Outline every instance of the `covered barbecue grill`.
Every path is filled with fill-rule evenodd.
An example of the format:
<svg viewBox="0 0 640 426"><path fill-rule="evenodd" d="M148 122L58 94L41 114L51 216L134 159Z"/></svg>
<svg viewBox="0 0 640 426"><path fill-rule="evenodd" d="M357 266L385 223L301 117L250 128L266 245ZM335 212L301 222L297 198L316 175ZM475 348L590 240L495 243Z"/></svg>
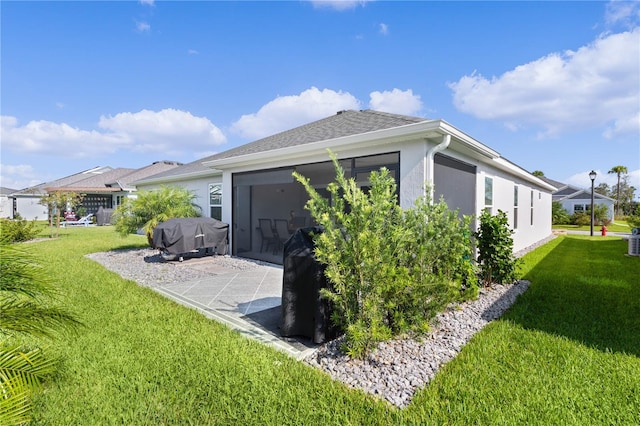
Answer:
<svg viewBox="0 0 640 426"><path fill-rule="evenodd" d="M229 225L215 219L203 217L196 218L181 218L171 219L156 226L153 233L152 243L154 248L158 249L166 260L172 260L179 257L181 261L183 256L189 253L198 252L202 249L207 253L223 255L227 253L228 239L228 231Z"/></svg>

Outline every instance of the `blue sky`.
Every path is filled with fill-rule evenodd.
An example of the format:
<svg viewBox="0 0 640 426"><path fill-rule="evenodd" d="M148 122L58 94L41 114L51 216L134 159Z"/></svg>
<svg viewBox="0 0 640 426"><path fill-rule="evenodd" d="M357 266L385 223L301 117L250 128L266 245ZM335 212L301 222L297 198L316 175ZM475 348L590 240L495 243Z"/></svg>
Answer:
<svg viewBox="0 0 640 426"><path fill-rule="evenodd" d="M597 183L615 184L616 176L605 173L615 165L627 166L633 186L640 188L640 2L393 2L389 1L173 2L25 2L1 1L1 186L20 189L101 165L137 168L161 159L188 162L348 109L370 109L445 120L527 170L541 170L550 178L587 188L589 170L598 171Z"/></svg>

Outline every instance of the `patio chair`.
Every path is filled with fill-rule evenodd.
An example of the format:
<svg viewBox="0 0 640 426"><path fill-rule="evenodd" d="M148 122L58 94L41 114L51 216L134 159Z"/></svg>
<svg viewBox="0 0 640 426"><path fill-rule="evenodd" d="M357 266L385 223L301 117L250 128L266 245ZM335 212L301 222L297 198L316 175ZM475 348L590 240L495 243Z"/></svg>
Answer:
<svg viewBox="0 0 640 426"><path fill-rule="evenodd" d="M259 225L258 229L261 235L261 245L260 252L264 252L264 249L268 249L271 244L274 248L274 254L276 253L279 243L279 238L275 233L270 219L266 218L261 218L263 219L258 219Z"/></svg>
<svg viewBox="0 0 640 426"><path fill-rule="evenodd" d="M89 215L83 217L76 221L65 221L60 223L61 227L72 226L84 226L86 227L90 225L94 225L92 220L93 214L89 214Z"/></svg>
<svg viewBox="0 0 640 426"><path fill-rule="evenodd" d="M284 247L284 243L288 240L291 234L289 230L289 224L287 220L283 219L275 219L275 232L277 236L278 240L278 250Z"/></svg>

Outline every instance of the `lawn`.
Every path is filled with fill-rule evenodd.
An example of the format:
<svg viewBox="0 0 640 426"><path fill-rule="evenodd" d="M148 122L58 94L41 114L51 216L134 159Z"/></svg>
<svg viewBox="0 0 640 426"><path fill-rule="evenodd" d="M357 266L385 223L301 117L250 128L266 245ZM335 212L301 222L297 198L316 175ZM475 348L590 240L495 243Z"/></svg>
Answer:
<svg viewBox="0 0 640 426"><path fill-rule="evenodd" d="M606 226L608 232L612 232L631 233L631 227L625 222L615 222ZM562 229L580 231L590 231L590 225L582 225L584 226L565 224L567 225L554 225L552 229ZM602 226L594 224L594 232L600 233Z"/></svg>
<svg viewBox="0 0 640 426"><path fill-rule="evenodd" d="M426 389L419 391L409 407L401 410L331 380L323 373L256 342L132 282L125 280L83 256L89 252L144 246L144 237L119 238L109 226L61 230L61 238L29 244L66 294L68 303L86 324L80 332L52 342L51 350L64 356L60 374L36 400L34 424L61 425L238 424L311 425L432 424L640 424L640 259L626 256L627 244L619 238L560 237L526 255L523 273L533 284L500 321L495 321L477 334L456 359L446 365Z"/></svg>

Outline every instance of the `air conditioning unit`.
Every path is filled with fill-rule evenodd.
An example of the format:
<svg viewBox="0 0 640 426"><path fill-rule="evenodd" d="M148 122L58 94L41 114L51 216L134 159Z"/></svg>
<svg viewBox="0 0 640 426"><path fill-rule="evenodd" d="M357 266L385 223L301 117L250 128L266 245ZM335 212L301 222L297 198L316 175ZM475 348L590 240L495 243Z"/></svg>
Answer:
<svg viewBox="0 0 640 426"><path fill-rule="evenodd" d="M640 235L632 235L629 237L628 254L630 256L640 256Z"/></svg>

